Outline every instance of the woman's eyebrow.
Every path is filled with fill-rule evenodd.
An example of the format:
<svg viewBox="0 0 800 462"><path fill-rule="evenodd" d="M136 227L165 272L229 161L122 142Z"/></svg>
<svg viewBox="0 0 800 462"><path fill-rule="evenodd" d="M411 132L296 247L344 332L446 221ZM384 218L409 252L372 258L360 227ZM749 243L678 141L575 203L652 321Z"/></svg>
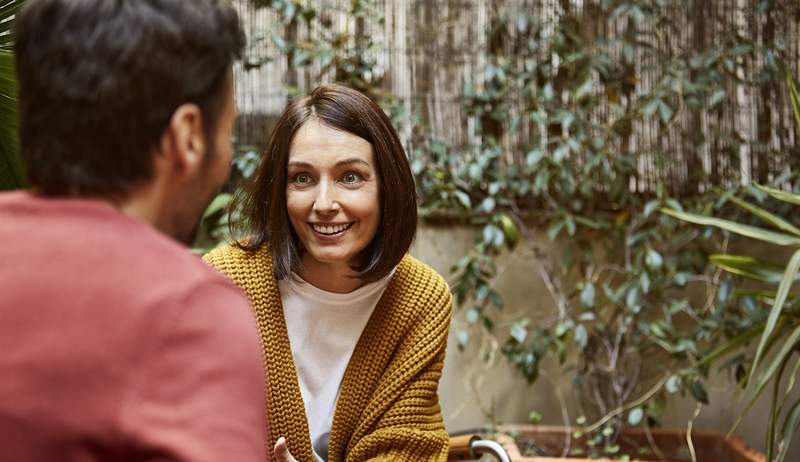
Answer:
<svg viewBox="0 0 800 462"><path fill-rule="evenodd" d="M349 158L338 161L335 165L337 167L346 166L356 164L362 165L366 167L371 167L371 165L367 162L362 159L356 158ZM291 161L288 163L288 167L300 169L308 169L313 170L317 168L314 165L308 162L300 161Z"/></svg>
<svg viewBox="0 0 800 462"><path fill-rule="evenodd" d="M367 162L362 159L358 158L349 158L337 162L336 165L337 167L345 165L360 164L367 167L371 167L371 165Z"/></svg>
<svg viewBox="0 0 800 462"><path fill-rule="evenodd" d="M313 165L309 163L300 161L291 161L288 163L288 167L302 168L307 169L314 169Z"/></svg>

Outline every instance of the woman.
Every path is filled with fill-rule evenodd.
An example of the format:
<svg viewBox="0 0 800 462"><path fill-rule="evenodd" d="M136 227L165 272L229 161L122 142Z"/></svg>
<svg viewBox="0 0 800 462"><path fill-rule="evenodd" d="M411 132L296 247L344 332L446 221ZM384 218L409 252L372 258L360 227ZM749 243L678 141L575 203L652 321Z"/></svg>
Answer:
<svg viewBox="0 0 800 462"><path fill-rule="evenodd" d="M371 459L399 461L446 460L448 438L438 405L437 387L441 374L451 310L451 297L446 283L433 270L407 254L415 233L417 217L414 182L402 145L384 112L365 95L341 85L317 87L310 95L289 104L277 124L250 189L240 198L243 214L252 235L248 240L214 250L204 258L245 289L255 309L269 370L266 380L270 403L268 411L276 455L280 461L287 450L300 461L361 461Z"/></svg>

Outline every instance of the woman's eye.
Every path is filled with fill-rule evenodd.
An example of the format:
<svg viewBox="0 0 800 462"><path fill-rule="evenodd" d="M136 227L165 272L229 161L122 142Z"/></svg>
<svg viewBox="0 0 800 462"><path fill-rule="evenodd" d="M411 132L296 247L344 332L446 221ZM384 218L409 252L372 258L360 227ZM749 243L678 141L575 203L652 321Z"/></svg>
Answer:
<svg viewBox="0 0 800 462"><path fill-rule="evenodd" d="M292 181L293 183L302 185L310 183L312 180L309 174L299 174L293 177Z"/></svg>
<svg viewBox="0 0 800 462"><path fill-rule="evenodd" d="M350 184L356 183L360 181L362 179L360 175L351 172L344 175L342 178L343 183Z"/></svg>

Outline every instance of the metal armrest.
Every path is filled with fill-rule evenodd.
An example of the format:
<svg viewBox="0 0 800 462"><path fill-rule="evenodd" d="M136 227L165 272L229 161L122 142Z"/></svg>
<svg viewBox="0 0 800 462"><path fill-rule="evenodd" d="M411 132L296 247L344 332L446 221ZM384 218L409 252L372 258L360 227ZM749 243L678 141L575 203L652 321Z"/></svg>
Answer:
<svg viewBox="0 0 800 462"><path fill-rule="evenodd" d="M478 459L485 454L493 456L499 462L510 462L510 457L502 445L495 441L482 439L479 435L463 435L461 436L455 436L450 438L448 457L448 461L470 460L474 460Z"/></svg>

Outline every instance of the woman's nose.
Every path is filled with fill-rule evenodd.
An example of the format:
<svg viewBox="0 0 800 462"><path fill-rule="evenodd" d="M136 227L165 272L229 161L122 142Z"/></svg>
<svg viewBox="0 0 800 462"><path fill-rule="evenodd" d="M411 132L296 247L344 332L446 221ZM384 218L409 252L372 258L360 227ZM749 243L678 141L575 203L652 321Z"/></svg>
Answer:
<svg viewBox="0 0 800 462"><path fill-rule="evenodd" d="M339 208L339 204L336 195L334 187L323 182L319 185L312 209L318 214L325 215L337 212Z"/></svg>

